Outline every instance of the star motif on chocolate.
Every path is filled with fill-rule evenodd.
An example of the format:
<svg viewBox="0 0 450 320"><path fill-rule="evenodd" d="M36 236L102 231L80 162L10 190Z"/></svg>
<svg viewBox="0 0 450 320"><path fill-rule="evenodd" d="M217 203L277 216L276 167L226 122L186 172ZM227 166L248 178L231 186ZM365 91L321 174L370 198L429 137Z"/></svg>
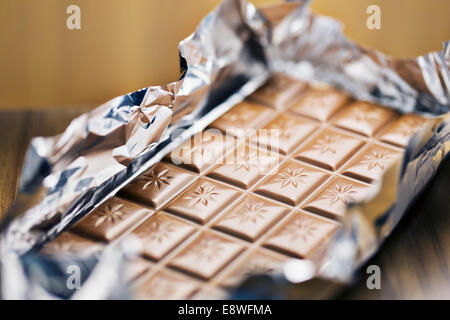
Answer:
<svg viewBox="0 0 450 320"><path fill-rule="evenodd" d="M190 201L188 206L193 207L200 204L201 205L206 206L208 205L210 201L216 201L215 197L220 194L217 192L215 192L216 188L215 186L209 183L205 182L196 188L196 190L192 192L188 195L183 198Z"/></svg>
<svg viewBox="0 0 450 320"><path fill-rule="evenodd" d="M289 140L291 138L292 134L292 133L287 130L289 129L280 129L279 132L278 137L283 140Z"/></svg>
<svg viewBox="0 0 450 320"><path fill-rule="evenodd" d="M350 117L359 122L366 122L370 123L372 121L377 120L380 118L381 114L381 110L376 109L372 109L372 108L366 105L363 105L359 107L352 110L351 113Z"/></svg>
<svg viewBox="0 0 450 320"><path fill-rule="evenodd" d="M239 171L240 169L244 169L245 171L249 171L251 165L256 165L258 162L258 157L256 153L252 152L249 154L242 155L240 152L237 157L237 162L234 167L233 172Z"/></svg>
<svg viewBox="0 0 450 320"><path fill-rule="evenodd" d="M329 189L324 196L325 199L330 199L330 205L334 205L338 202L342 202L343 204L347 204L355 201L354 195L358 193L354 190L352 190L353 186L351 184L347 184L343 186L338 184L336 184L333 189Z"/></svg>
<svg viewBox="0 0 450 320"><path fill-rule="evenodd" d="M239 107L231 110L225 114L220 118L225 121L234 123L237 122L244 122L249 120L255 116L255 112L251 109L249 108L245 108Z"/></svg>
<svg viewBox="0 0 450 320"><path fill-rule="evenodd" d="M292 130L298 127L299 125L295 120L291 119L290 119L286 121L283 119L278 119L267 127L268 129L273 130L277 130L278 138L282 139L283 140L288 140L291 138L292 134Z"/></svg>
<svg viewBox="0 0 450 320"><path fill-rule="evenodd" d="M288 237L290 241L294 242L301 241L306 241L315 236L318 229L318 223L311 219L302 217L296 219L290 223L284 228L280 234L280 236Z"/></svg>
<svg viewBox="0 0 450 320"><path fill-rule="evenodd" d="M136 180L136 182L141 183L143 183L142 190L146 190L148 188L152 186L156 187L157 189L161 189L161 188L164 184L169 185L169 181L173 178L172 176L168 175L168 169L160 170L162 171L157 172L156 169L152 169L151 171L143 174Z"/></svg>
<svg viewBox="0 0 450 320"><path fill-rule="evenodd" d="M278 176L275 180L280 182L282 188L287 187L285 186L291 185L296 188L297 188L300 183L304 184L305 182L304 178L308 177L309 176L303 172L306 171L302 168L295 169L289 168L283 173L279 173Z"/></svg>
<svg viewBox="0 0 450 320"><path fill-rule="evenodd" d="M147 295L153 299L168 299L176 293L176 288L177 286L175 282L170 280L166 278L158 277L157 277L152 280L150 285L146 286L145 290L146 294Z"/></svg>
<svg viewBox="0 0 450 320"><path fill-rule="evenodd" d="M333 100L333 96L329 95L325 95L321 94L323 95L318 96L320 95L315 96L313 100L314 100L314 106L317 108L323 109L328 107L332 105L334 98Z"/></svg>
<svg viewBox="0 0 450 320"><path fill-rule="evenodd" d="M413 118L407 118L399 123L397 127L395 128L394 132L400 134L405 137L409 137L413 135L419 128L421 123L422 122L418 120Z"/></svg>
<svg viewBox="0 0 450 320"><path fill-rule="evenodd" d="M242 208L233 212L233 213L226 217L226 219L238 219L241 224L245 223L250 222L254 224L258 222L258 220L263 219L267 216L264 215L268 212L264 207L264 203L262 202L254 201L250 200L246 200Z"/></svg>
<svg viewBox="0 0 450 320"><path fill-rule="evenodd" d="M374 168L378 167L383 170L385 169L385 161L389 159L391 154L387 151L378 151L374 150L369 154L364 156L364 159L360 162L363 164L368 164L368 170L374 169Z"/></svg>
<svg viewBox="0 0 450 320"><path fill-rule="evenodd" d="M123 208L124 204L107 204L93 215L93 218L96 218L96 221L94 225L95 227L99 227L101 225L105 223L114 224L118 222L123 220L123 214L120 210Z"/></svg>
<svg viewBox="0 0 450 320"><path fill-rule="evenodd" d="M137 235L150 241L154 242L161 243L171 238L173 234L176 230L175 224L171 222L163 222L156 220L151 223L144 228L140 229L137 233Z"/></svg>
<svg viewBox="0 0 450 320"><path fill-rule="evenodd" d="M202 261L208 261L210 262L215 260L221 254L224 249L220 240L210 237L205 237L200 240L187 254L194 256L194 258Z"/></svg>
<svg viewBox="0 0 450 320"><path fill-rule="evenodd" d="M317 140L316 142L312 147L312 149L317 150L322 154L325 153L329 152L333 154L336 154L338 145L341 141L342 140L340 136L338 135L324 135L326 136L322 138Z"/></svg>

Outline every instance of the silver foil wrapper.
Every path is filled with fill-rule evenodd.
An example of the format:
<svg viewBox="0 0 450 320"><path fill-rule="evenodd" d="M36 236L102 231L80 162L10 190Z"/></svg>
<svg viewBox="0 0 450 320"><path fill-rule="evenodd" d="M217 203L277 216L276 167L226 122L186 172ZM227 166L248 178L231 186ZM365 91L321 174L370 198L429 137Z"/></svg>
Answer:
<svg viewBox="0 0 450 320"><path fill-rule="evenodd" d="M341 232L337 234L324 259L324 267L318 270L308 261L294 261L278 274L270 292L282 292L284 297L293 285L298 298L328 297L333 286L348 283L359 266L373 254L399 221L407 208L435 174L450 150L450 42L445 43L444 50L410 60L393 59L373 50L360 47L342 35L341 24L332 18L311 14L308 1L291 2L260 10L243 0L226 0L205 18L193 34L181 42L179 47L182 73L179 81L161 87L149 87L118 97L75 119L61 135L49 138L34 138L26 156L18 199L1 224L1 293L3 298L87 298L98 299L128 297L124 279L110 280L105 275L118 275L133 251L133 245L110 248L93 257L70 257L84 262L90 274L75 295L60 289L57 280L61 273L48 273L49 269L59 271L68 262L63 260L43 261L36 253L43 244L51 240L115 194L124 186L153 165L191 136L201 130L259 87L271 73L280 72L313 83L326 83L346 92L357 99L378 103L405 113L419 113L429 118L428 125L411 139L403 159L389 169L371 198L363 203L350 205ZM234 297L242 297L246 283L236 291ZM256 286L264 285L260 278Z"/></svg>

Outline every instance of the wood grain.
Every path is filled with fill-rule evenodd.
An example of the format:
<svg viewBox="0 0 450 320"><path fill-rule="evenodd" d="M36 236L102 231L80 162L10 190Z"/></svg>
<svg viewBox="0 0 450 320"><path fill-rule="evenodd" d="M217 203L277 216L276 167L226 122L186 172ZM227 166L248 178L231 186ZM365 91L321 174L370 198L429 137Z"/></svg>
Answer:
<svg viewBox="0 0 450 320"><path fill-rule="evenodd" d="M410 209L378 253L367 265L375 264L381 267L381 290L368 290L366 284L366 266L362 267L361 278L340 297L346 299L450 299L450 195L450 161L447 161L441 169L438 175ZM72 109L47 110L35 111L6 111L0 112L0 216L2 216L10 206L16 193L20 173L24 155L30 139L34 136L46 136L60 133L75 116L87 110L85 108Z"/></svg>
<svg viewBox="0 0 450 320"><path fill-rule="evenodd" d="M18 177L20 176L22 165L26 150L32 137L39 136L51 136L59 133L63 131L73 118L87 110L87 107L79 107L81 108L68 109L21 111L4 111L0 112L0 216L1 218L11 205L18 188Z"/></svg>
<svg viewBox="0 0 450 320"><path fill-rule="evenodd" d="M347 299L450 299L450 171L450 162L448 158L436 176L425 191L408 211L392 234L386 241L377 254L362 270L363 277L342 296ZM366 284L366 276L365 271L367 266L374 264L381 267L381 290L368 290Z"/></svg>

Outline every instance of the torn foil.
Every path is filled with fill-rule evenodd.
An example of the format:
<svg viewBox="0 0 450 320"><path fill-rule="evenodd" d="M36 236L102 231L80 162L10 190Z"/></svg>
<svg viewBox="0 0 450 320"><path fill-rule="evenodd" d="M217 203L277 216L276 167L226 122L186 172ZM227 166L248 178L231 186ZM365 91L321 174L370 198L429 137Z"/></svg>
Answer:
<svg viewBox="0 0 450 320"><path fill-rule="evenodd" d="M204 19L195 33L180 43L181 62L186 68L180 80L166 86L145 88L114 99L72 121L63 134L50 138L34 138L27 154L20 184L20 193L27 196L36 194L38 202L8 224L4 223L3 245L18 254L22 254L53 237L116 193L120 188L156 163L190 136L202 129L258 87L269 76L263 46L268 40L268 31L265 20L252 6L240 1L226 1L219 8ZM217 38L217 33L227 37L227 42ZM7 219L22 211L18 210L8 214Z"/></svg>
<svg viewBox="0 0 450 320"><path fill-rule="evenodd" d="M179 48L183 72L180 80L165 86L145 88L113 99L99 107L75 119L61 135L50 138L33 138L27 154L21 179L18 200L2 222L1 261L7 261L12 256L19 257L34 251L115 194L119 189L156 163L185 140L205 127L261 85L268 75L267 63L263 46L268 43L269 31L266 20L254 7L242 1L226 1L202 21L196 31L181 43ZM7 263L2 263L2 278L14 273ZM3 288L3 296L8 297L9 288ZM227 39L218 38L218 34Z"/></svg>
<svg viewBox="0 0 450 320"><path fill-rule="evenodd" d="M444 115L450 111L449 42L442 52L432 53L414 60L395 60L375 51L363 48L348 40L342 33L340 23L330 18L311 14L308 7L309 1L283 4L259 11L245 0L226 0L201 22L195 33L180 43L180 52L183 74L179 81L165 86L145 88L114 99L74 120L62 135L50 138L34 138L28 151L21 180L19 199L3 221L1 242L2 280L2 296L6 298L33 298L27 287L36 286L45 292L45 286L39 285L28 271L27 263L39 262L34 253L44 244L114 195L122 187L156 163L190 136L198 132L260 86L271 72L282 72L309 82L327 83L349 93L355 98L385 105L404 113L414 112L430 116L429 126L415 135L407 149L405 159L390 170L371 200L350 207L343 228L324 257L324 269L312 271L308 262L293 261L277 278L283 279L282 291L288 288L287 283L302 282L295 285L296 297L322 297L336 284L348 282L358 266L377 250L385 237L390 233L409 205L435 173L449 152L449 116ZM91 284L106 269L120 261L101 256L97 263L91 265ZM107 291L96 287L89 294L89 298L107 298ZM24 290L11 293L13 283L21 283ZM236 295L246 291L241 286Z"/></svg>

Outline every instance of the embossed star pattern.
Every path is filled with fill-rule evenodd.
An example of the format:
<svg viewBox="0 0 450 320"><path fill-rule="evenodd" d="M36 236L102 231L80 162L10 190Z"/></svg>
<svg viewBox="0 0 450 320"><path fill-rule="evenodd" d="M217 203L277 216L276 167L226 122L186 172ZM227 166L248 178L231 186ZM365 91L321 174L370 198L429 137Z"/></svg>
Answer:
<svg viewBox="0 0 450 320"><path fill-rule="evenodd" d="M402 135L402 136L407 137L412 136L419 128L420 123L418 120L414 119L407 119L401 122L400 122L398 126L395 130L395 132Z"/></svg>
<svg viewBox="0 0 450 320"><path fill-rule="evenodd" d="M174 223L168 222L154 221L143 229L139 230L138 235L151 241L162 243L165 239L170 239L172 235L176 230Z"/></svg>
<svg viewBox="0 0 450 320"><path fill-rule="evenodd" d="M165 184L167 185L171 184L169 182L173 177L169 175L168 174L168 169L165 169L159 172L158 172L154 169L149 172L143 174L135 181L139 183L139 182L144 183L142 187L142 190L146 190L148 188L152 186L154 186L159 189Z"/></svg>
<svg viewBox="0 0 450 320"><path fill-rule="evenodd" d="M204 183L202 184L196 188L196 190L192 192L188 195L183 198L189 200L191 200L188 206L193 207L199 204L206 206L208 205L210 201L215 201L215 197L220 194L217 192L215 192L216 187L213 185L208 183Z"/></svg>
<svg viewBox="0 0 450 320"><path fill-rule="evenodd" d="M281 183L281 187L283 188L289 185L293 185L296 189L300 183L305 183L305 182L304 178L308 177L308 175L304 173L304 169L300 168L296 169L289 168L284 172L286 173L281 173L277 176L279 177L274 180L276 181L280 181Z"/></svg>
<svg viewBox="0 0 450 320"><path fill-rule="evenodd" d="M190 250L188 254L193 255L196 259L204 261L212 261L216 259L222 253L223 249L221 242L217 239L213 238L203 238Z"/></svg>
<svg viewBox="0 0 450 320"><path fill-rule="evenodd" d="M123 220L123 214L120 210L123 208L124 204L107 204L92 217L96 218L95 227L99 227L101 225L105 223L114 224L118 222Z"/></svg>
<svg viewBox="0 0 450 320"><path fill-rule="evenodd" d="M373 110L372 111L370 107L365 107L361 108L353 109L350 116L357 121L362 122L369 122L379 119L381 114L380 110Z"/></svg>
<svg viewBox="0 0 450 320"><path fill-rule="evenodd" d="M360 162L363 164L368 164L368 170L375 169L373 168L379 167L379 168L384 170L385 166L385 161L389 159L391 154L387 151L378 151L374 150L369 154L364 156L364 159Z"/></svg>
<svg viewBox="0 0 450 320"><path fill-rule="evenodd" d="M288 237L290 241L294 242L301 241L306 241L315 236L318 229L318 224L314 220L306 218L297 218L291 223L286 226L283 230L280 235Z"/></svg>
<svg viewBox="0 0 450 320"><path fill-rule="evenodd" d="M254 152L253 152L250 154L243 155L239 154L238 157L237 162L234 167L233 172L235 172L241 169L244 169L245 171L249 171L251 165L255 165L258 161L258 157L256 153Z"/></svg>
<svg viewBox="0 0 450 320"><path fill-rule="evenodd" d="M249 120L254 117L254 113L251 109L239 108L237 109L232 110L229 112L225 113L222 117L223 120L229 122L243 122Z"/></svg>
<svg viewBox="0 0 450 320"><path fill-rule="evenodd" d="M329 152L335 154L337 151L337 146L341 141L341 137L337 135L326 135L324 138L320 139L314 144L312 148L319 151L321 154Z"/></svg>
<svg viewBox="0 0 450 320"><path fill-rule="evenodd" d="M342 202L343 204L347 204L350 202L354 202L355 200L354 195L358 193L354 189L353 191L353 186L350 184L343 185L336 184L334 188L335 189L328 190L326 194L325 193L324 198L329 199L330 199L330 205L334 205L338 202Z"/></svg>
<svg viewBox="0 0 450 320"><path fill-rule="evenodd" d="M238 210L226 217L226 219L239 219L240 224L249 222L256 223L261 219L264 219L267 211L264 207L264 203L262 202L247 200L241 210Z"/></svg>

